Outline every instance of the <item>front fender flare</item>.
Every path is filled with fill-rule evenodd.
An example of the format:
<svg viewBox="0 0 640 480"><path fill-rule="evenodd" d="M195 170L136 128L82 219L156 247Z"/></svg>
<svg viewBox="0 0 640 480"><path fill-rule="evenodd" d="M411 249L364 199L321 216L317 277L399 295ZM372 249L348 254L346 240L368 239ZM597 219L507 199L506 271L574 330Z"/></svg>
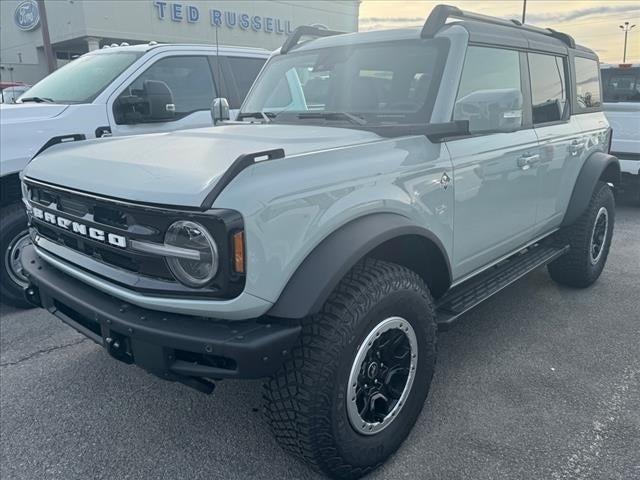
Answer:
<svg viewBox="0 0 640 480"><path fill-rule="evenodd" d="M565 226L573 224L587 208L597 183L601 178L608 182L619 184L620 176L620 166L617 158L604 152L593 152L587 159L582 167L577 179L561 226Z"/></svg>
<svg viewBox="0 0 640 480"><path fill-rule="evenodd" d="M440 250L447 263L449 278L451 278L451 268L446 251L440 240L430 231L415 225L410 219L399 214L387 213L376 213L361 217L346 224L328 236L308 255L289 280L273 307L269 310L268 315L276 317L299 319L318 312L341 280L353 266L370 252L388 240L405 235L418 235L432 241Z"/></svg>

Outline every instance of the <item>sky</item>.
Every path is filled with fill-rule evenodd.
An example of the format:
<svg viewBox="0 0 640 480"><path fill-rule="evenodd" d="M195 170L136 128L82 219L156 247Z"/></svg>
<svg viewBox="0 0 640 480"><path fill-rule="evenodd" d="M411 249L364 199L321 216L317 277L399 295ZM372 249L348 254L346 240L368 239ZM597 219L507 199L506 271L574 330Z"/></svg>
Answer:
<svg viewBox="0 0 640 480"><path fill-rule="evenodd" d="M567 0L563 1L541 0L527 0L526 22L542 27L549 27L572 35L578 43L597 51L602 63L621 63L624 43L624 32L618 27L626 21L638 25L628 34L627 62L640 62L640 1L618 0ZM361 0L359 30L398 28L410 26L421 26L434 6L440 3L455 5L462 9L509 19L521 19L523 0L467 0L463 1L453 0L432 1L428 0Z"/></svg>

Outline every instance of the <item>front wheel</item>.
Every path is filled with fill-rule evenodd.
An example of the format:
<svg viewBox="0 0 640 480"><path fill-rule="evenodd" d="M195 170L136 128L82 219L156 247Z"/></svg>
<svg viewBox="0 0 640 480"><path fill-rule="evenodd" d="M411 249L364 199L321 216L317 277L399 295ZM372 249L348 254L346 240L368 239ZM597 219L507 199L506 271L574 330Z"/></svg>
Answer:
<svg viewBox="0 0 640 480"><path fill-rule="evenodd" d="M590 286L598 279L605 265L611 244L613 233L615 217L615 200L610 186L603 182L598 182L586 211L580 216L576 222L560 231L557 238L564 244L570 244L570 251L548 265L549 275L558 283L574 287L583 288Z"/></svg>
<svg viewBox="0 0 640 480"><path fill-rule="evenodd" d="M20 258L22 249L31 243L27 228L27 218L22 204L13 204L2 207L0 218L0 246L2 253L2 264L0 268L0 285L1 301L22 308L30 308L34 307L27 302L23 295L23 290L29 282L23 272Z"/></svg>
<svg viewBox="0 0 640 480"><path fill-rule="evenodd" d="M319 313L305 320L301 337L290 358L265 386L265 412L276 438L285 450L297 456L315 468L335 478L357 478L373 470L398 448L410 431L423 406L433 374L436 356L436 334L435 311L428 288L415 273L401 266L377 260L367 260L355 267L342 281Z"/></svg>

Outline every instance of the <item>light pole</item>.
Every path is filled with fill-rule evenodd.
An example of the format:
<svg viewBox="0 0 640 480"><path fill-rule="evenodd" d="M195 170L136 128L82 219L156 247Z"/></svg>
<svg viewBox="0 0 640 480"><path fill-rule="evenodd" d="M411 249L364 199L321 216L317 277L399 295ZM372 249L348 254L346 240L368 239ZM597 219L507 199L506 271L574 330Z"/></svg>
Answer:
<svg viewBox="0 0 640 480"><path fill-rule="evenodd" d="M46 10L45 4L44 0L37 0L38 10L39 8L41 26L42 32L43 44L45 56L47 60L49 74L56 70L57 66L57 62L54 56L51 44L49 31Z"/></svg>
<svg viewBox="0 0 640 480"><path fill-rule="evenodd" d="M636 26L635 24L631 25L630 26L628 21L625 21L623 25L619 25L619 29L620 27L624 32L624 44L623 59L623 63L627 63L626 62L627 40L628 34L630 30Z"/></svg>
<svg viewBox="0 0 640 480"><path fill-rule="evenodd" d="M522 20L522 24L524 24L525 23L526 11L527 0L523 0Z"/></svg>

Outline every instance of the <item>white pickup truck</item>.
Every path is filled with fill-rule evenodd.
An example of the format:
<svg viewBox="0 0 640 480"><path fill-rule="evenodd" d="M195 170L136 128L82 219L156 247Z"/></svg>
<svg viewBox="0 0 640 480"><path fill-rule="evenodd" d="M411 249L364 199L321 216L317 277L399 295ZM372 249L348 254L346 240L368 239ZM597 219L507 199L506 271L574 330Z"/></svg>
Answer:
<svg viewBox="0 0 640 480"><path fill-rule="evenodd" d="M151 44L113 46L88 53L71 62L40 81L20 97L16 104L0 104L0 253L0 296L2 301L21 307L28 307L21 291L26 284L20 260L20 252L29 242L26 217L21 200L19 173L35 155L55 145L65 142L94 139L101 137L153 133L208 126L212 124L210 109L214 97L227 97L232 118L270 53L266 50L253 48L203 45Z"/></svg>
<svg viewBox="0 0 640 480"><path fill-rule="evenodd" d="M621 185L622 189L640 204L640 64L628 64L610 65L602 64L601 73L603 88L604 111L613 130L611 153L619 159L622 174Z"/></svg>

